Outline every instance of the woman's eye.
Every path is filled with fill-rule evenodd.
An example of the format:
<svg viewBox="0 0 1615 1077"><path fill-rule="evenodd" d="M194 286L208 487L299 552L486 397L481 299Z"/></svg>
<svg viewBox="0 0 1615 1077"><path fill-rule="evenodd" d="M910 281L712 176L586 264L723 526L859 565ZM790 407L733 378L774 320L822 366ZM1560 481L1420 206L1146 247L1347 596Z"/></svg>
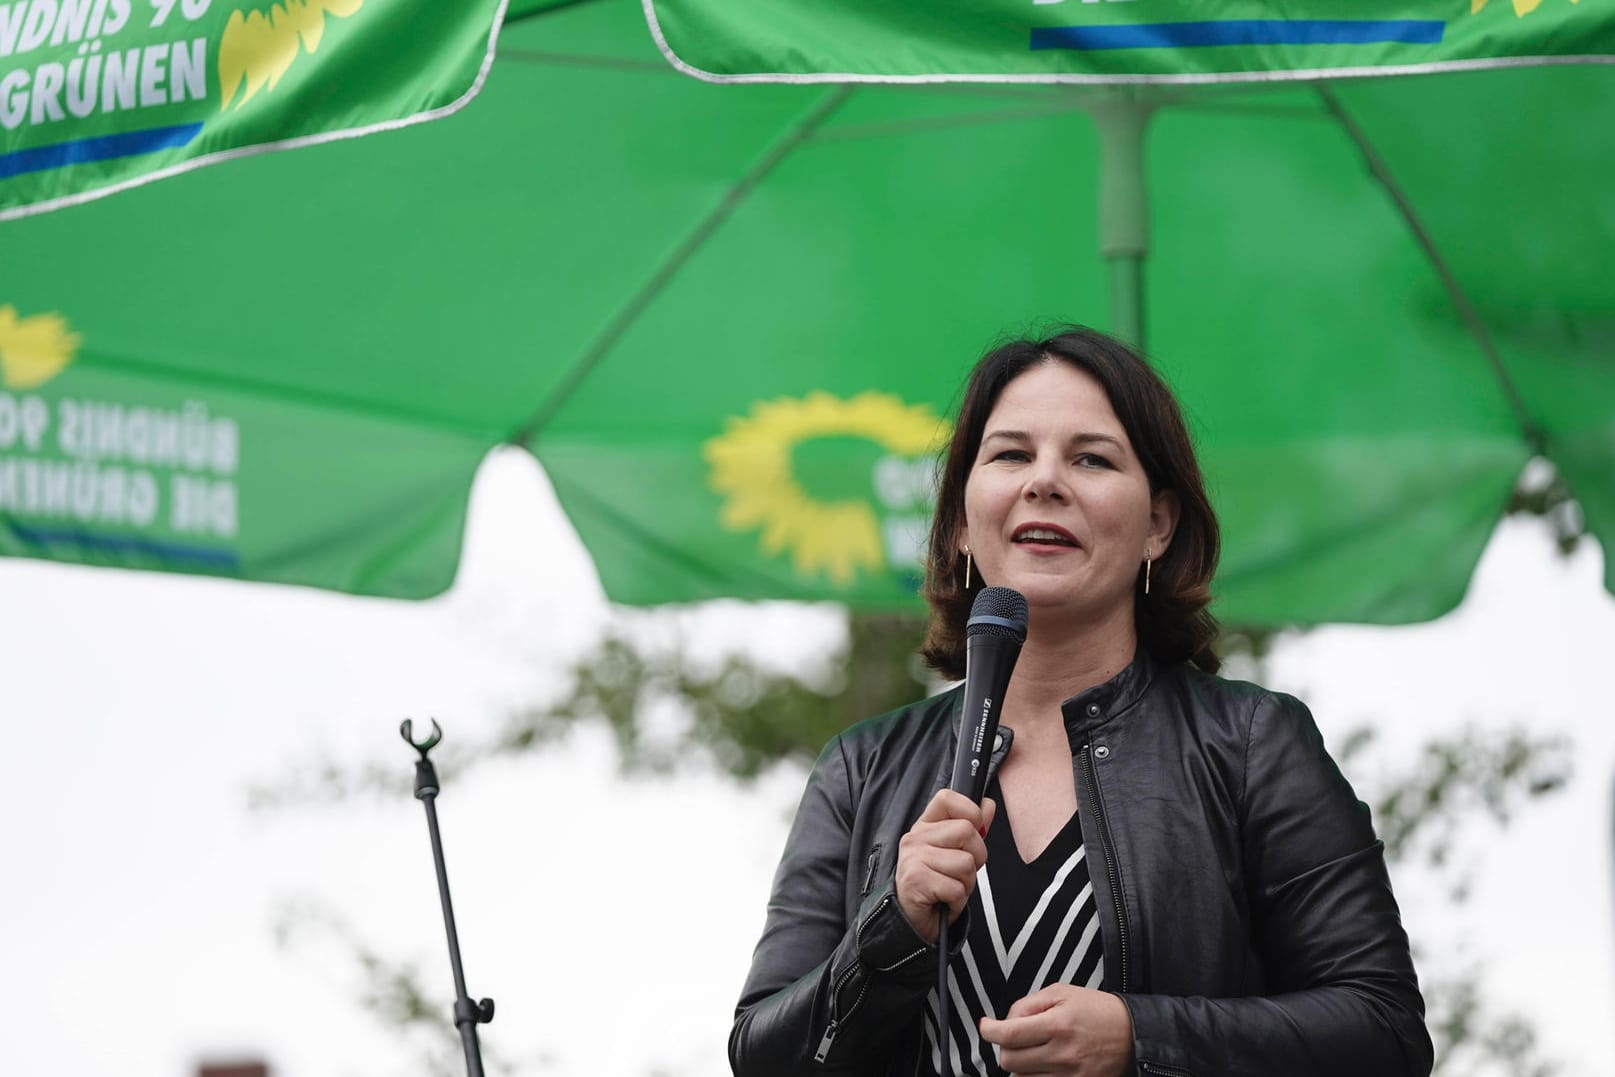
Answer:
<svg viewBox="0 0 1615 1077"><path fill-rule="evenodd" d="M1107 458L1091 453L1080 454L1076 459L1076 463L1080 466L1087 467L1110 468L1111 464Z"/></svg>
<svg viewBox="0 0 1615 1077"><path fill-rule="evenodd" d="M1029 455L1025 450L1019 449L1003 449L993 454L991 460L1006 460L1020 462L1029 459Z"/></svg>

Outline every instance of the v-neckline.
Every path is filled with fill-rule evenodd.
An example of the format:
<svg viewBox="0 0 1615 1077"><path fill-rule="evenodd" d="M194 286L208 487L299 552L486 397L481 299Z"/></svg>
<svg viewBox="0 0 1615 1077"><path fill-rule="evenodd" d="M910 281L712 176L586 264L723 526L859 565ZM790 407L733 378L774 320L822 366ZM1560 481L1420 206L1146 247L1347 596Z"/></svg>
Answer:
<svg viewBox="0 0 1615 1077"><path fill-rule="evenodd" d="M990 858L993 845L1006 846L1013 852L1018 864L1024 869L1043 877L1051 875L1064 861L1073 847L1081 844L1080 833L1075 843L1069 841L1071 829L1079 827L1078 813L1075 809L1044 846L1029 860L1025 859L1020 850L1000 784L995 775L988 789L998 806L988 837ZM996 842L991 839L1001 827L1001 840ZM1057 855L1052 870L1050 866L1051 857ZM1058 855L1062 848L1066 852L1062 855Z"/></svg>

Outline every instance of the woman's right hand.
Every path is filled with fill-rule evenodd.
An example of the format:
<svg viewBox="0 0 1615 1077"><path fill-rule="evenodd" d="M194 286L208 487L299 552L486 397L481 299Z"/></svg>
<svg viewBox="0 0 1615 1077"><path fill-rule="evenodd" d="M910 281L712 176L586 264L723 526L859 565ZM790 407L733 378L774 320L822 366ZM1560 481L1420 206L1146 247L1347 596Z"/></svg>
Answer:
<svg viewBox="0 0 1615 1077"><path fill-rule="evenodd" d="M895 890L900 909L916 932L929 944L938 941L937 905L947 905L950 924L961 914L975 885L976 874L987 858L984 836L997 809L994 801L986 797L979 806L958 792L945 788L937 792L920 817L900 841L895 872Z"/></svg>

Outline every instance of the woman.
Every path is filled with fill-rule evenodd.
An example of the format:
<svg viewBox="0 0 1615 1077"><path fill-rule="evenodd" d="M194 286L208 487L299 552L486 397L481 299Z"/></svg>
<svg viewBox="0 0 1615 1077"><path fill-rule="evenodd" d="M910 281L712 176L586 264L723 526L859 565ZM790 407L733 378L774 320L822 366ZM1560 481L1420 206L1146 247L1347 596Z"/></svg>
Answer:
<svg viewBox="0 0 1615 1077"><path fill-rule="evenodd" d="M985 800L979 807L946 788L960 704L956 689L846 730L820 755L792 827L729 1043L737 1077L818 1073L912 1074L1427 1075L1433 1058L1408 945L1369 816L1329 757L1306 708L1293 698L1216 677L1215 622L1206 610L1219 532L1176 401L1151 369L1118 341L1073 328L1043 341L1018 341L991 351L973 370L943 468L929 546L926 593L933 615L923 655L944 676L963 676L963 630L973 596L984 585L1012 587L1028 600L1028 634L1002 707L1004 727ZM938 906L950 916L949 1028L937 1029Z"/></svg>

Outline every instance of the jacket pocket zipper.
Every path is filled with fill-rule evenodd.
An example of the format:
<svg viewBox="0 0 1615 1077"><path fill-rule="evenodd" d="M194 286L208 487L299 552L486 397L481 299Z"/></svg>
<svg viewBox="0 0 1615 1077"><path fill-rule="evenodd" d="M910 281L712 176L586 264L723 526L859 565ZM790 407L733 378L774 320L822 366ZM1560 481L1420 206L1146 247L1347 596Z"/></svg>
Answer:
<svg viewBox="0 0 1615 1077"><path fill-rule="evenodd" d="M882 847L880 843L876 843L872 848L867 860L866 874L861 891L861 896L867 896L873 885L879 863L879 859Z"/></svg>
<svg viewBox="0 0 1615 1077"><path fill-rule="evenodd" d="M1080 754L1097 831L1114 909L1117 920L1120 954L1119 991L1128 991L1128 932L1126 911L1121 892L1118 873L1114 863L1114 847L1109 835L1108 823L1100 796L1096 771L1091 754L1091 742L1083 744ZM1157 1070L1163 1074L1183 1071Z"/></svg>
<svg viewBox="0 0 1615 1077"><path fill-rule="evenodd" d="M1141 1063L1139 1068L1142 1073L1149 1074L1160 1074L1166 1077L1193 1077L1191 1071L1149 1063Z"/></svg>

